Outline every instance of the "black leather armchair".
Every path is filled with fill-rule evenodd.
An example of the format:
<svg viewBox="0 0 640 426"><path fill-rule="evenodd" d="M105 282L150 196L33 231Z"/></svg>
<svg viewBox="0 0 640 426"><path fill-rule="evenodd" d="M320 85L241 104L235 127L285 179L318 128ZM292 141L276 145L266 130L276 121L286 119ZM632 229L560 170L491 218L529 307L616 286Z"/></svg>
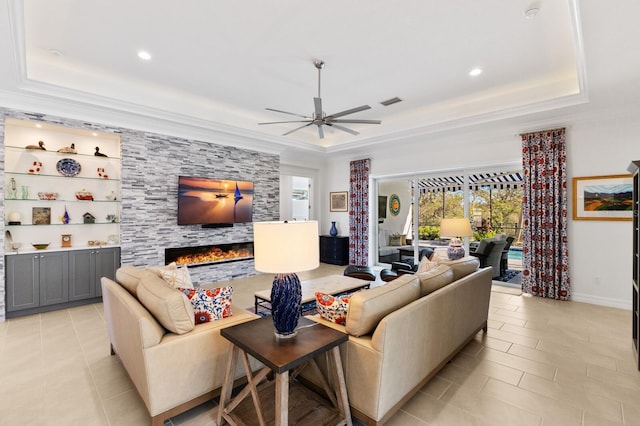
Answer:
<svg viewBox="0 0 640 426"><path fill-rule="evenodd" d="M386 282L391 281L401 275L406 274L413 274L417 271L419 264L415 264L413 258L408 258L401 261L392 262L392 266L391 269L385 269L381 270L380 275L381 279ZM419 250L419 262L425 255L429 260L433 256L434 250L430 248L423 248Z"/></svg>

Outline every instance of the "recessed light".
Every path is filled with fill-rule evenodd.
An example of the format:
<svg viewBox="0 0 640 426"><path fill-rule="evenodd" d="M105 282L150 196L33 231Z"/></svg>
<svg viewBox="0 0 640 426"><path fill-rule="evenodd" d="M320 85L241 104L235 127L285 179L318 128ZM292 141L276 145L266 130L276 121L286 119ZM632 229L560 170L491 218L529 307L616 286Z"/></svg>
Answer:
<svg viewBox="0 0 640 426"><path fill-rule="evenodd" d="M137 56L141 59L147 61L151 59L151 54L148 52L143 50L139 50Z"/></svg>
<svg viewBox="0 0 640 426"><path fill-rule="evenodd" d="M35 126L36 128L40 128L43 126L40 124L36 124Z"/></svg>
<svg viewBox="0 0 640 426"><path fill-rule="evenodd" d="M476 77L474 76L479 76L483 71L481 68L477 67L475 68L474 68L469 72L469 76Z"/></svg>
<svg viewBox="0 0 640 426"><path fill-rule="evenodd" d="M532 7L528 9L524 12L524 14L525 18L530 19L532 19L537 16L540 10L538 7Z"/></svg>
<svg viewBox="0 0 640 426"><path fill-rule="evenodd" d="M92 135L92 136L96 137L94 136L98 136L99 135L95 132L93 132Z"/></svg>

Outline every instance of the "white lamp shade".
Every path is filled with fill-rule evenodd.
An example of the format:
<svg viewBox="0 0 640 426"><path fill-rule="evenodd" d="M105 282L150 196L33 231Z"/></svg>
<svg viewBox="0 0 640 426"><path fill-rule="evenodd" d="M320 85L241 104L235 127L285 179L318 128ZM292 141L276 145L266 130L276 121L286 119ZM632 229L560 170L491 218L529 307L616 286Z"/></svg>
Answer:
<svg viewBox="0 0 640 426"><path fill-rule="evenodd" d="M442 219L440 226L440 237L469 237L473 235L469 220L466 218L450 218L448 219Z"/></svg>
<svg viewBox="0 0 640 426"><path fill-rule="evenodd" d="M319 265L319 248L318 221L292 221L290 222L254 222L254 249L255 269L262 272L273 273L292 273L316 269Z"/></svg>

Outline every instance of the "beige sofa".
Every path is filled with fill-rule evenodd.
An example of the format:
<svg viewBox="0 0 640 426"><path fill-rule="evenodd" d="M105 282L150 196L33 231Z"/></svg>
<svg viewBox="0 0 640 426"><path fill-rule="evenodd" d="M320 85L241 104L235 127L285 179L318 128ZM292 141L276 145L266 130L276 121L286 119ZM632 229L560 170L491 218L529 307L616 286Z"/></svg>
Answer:
<svg viewBox="0 0 640 426"><path fill-rule="evenodd" d="M349 341L340 346L350 405L353 415L368 425L383 424L475 336L481 330L486 331L492 272L491 268L478 269L479 263L476 258L466 257L456 261L449 261L428 272L411 275L404 275L384 285L356 293L351 297L345 327L323 320L317 315L314 320L350 334ZM302 376L314 383L319 383L312 371L305 371Z"/></svg>
<svg viewBox="0 0 640 426"><path fill-rule="evenodd" d="M165 420L200 404L218 395L223 382L230 343L219 334L221 328L258 318L254 314L232 305L232 317L196 325L182 314L193 316L193 311L188 311L188 301L184 304L180 292L167 286L158 275L140 268L125 266L116 271L116 282L106 278L101 279L105 317L112 353L118 356L144 402L151 417L151 425L163 425ZM235 378L243 376L240 362ZM169 332L165 327L173 328L178 332ZM256 363L251 366L257 369L260 365ZM144 300L149 310L139 299Z"/></svg>

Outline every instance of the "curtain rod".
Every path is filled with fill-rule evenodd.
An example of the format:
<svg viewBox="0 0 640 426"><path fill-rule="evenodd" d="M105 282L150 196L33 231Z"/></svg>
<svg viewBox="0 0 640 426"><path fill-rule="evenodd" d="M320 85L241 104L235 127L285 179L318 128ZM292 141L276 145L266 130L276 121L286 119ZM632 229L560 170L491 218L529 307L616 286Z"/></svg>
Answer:
<svg viewBox="0 0 640 426"><path fill-rule="evenodd" d="M542 129L527 131L515 134L515 136L522 136L528 134L542 132L553 131L557 130L564 129L566 130L571 129L572 126L566 125L568 126L555 126L551 128L546 129Z"/></svg>

